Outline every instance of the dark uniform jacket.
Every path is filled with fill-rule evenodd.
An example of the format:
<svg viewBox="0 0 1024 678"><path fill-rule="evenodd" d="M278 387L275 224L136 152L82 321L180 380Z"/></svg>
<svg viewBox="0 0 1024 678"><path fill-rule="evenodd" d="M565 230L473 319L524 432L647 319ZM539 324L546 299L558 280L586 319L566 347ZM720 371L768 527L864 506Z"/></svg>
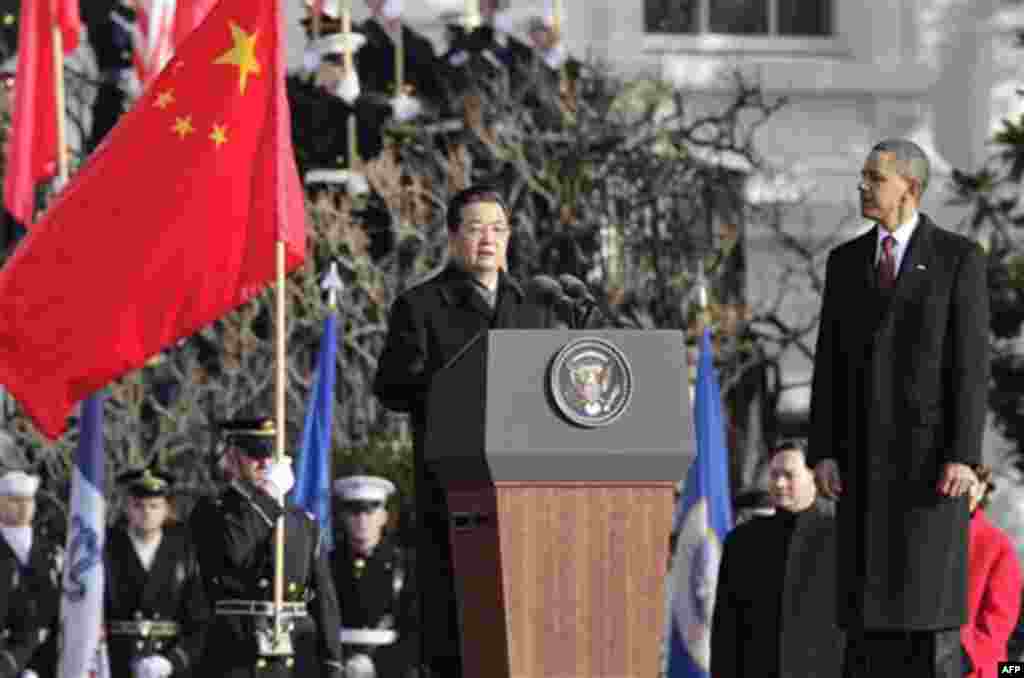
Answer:
<svg viewBox="0 0 1024 678"><path fill-rule="evenodd" d="M112 678L131 678L133 660L154 654L161 655L171 662L175 677L197 675L194 669L200 659L207 628L213 616L204 591L195 550L188 533L183 526L167 526L164 531L149 571L145 571L128 533L122 526L109 530L106 544L105 597L105 620L108 626L107 641ZM147 622L177 623L177 634L172 636L162 629L147 633L135 632L127 626Z"/></svg>
<svg viewBox="0 0 1024 678"><path fill-rule="evenodd" d="M527 299L518 283L503 272L500 276L495 309L491 309L476 289L476 282L456 267L449 266L436 276L404 292L392 305L388 335L375 378L374 393L387 408L411 413L414 432L414 464L420 541L416 544L417 580L420 590L422 641L424 657L458 657L458 629L455 610L446 498L435 473L424 464L422 447L427 418L426 399L432 377L471 340L492 328L526 329L544 327L544 312Z"/></svg>
<svg viewBox="0 0 1024 678"><path fill-rule="evenodd" d="M43 536L38 531L34 534L27 564L23 566L6 540L0 535L0 678L13 678L26 669L32 669L42 678L55 678L57 670L57 654L56 637L60 599L62 548L55 542Z"/></svg>
<svg viewBox="0 0 1024 678"><path fill-rule="evenodd" d="M355 53L355 62L362 91L381 95L394 96L395 74L395 45L391 37L375 19L368 19L357 28L366 38L366 44ZM412 95L420 98L424 104L438 110L445 104L445 91L431 41L402 23L401 27L404 58L403 63L403 82L412 85Z"/></svg>
<svg viewBox="0 0 1024 678"><path fill-rule="evenodd" d="M397 633L397 640L385 645L343 643L342 649L346 659L360 653L370 656L375 665L378 678L404 678L412 668L418 665L419 639L419 621L416 595L414 566L407 551L385 537L368 558L356 557L345 539L341 539L331 557L331 567L340 605L345 611L344 630L391 630Z"/></svg>
<svg viewBox="0 0 1024 678"><path fill-rule="evenodd" d="M348 165L347 118L354 111L344 101L313 84L312 80L291 74L286 80L286 89L291 112L292 136L299 171L304 176L307 171L320 168L339 169Z"/></svg>
<svg viewBox="0 0 1024 678"><path fill-rule="evenodd" d="M292 602L306 601L312 621L316 626L317 647L308 650L297 646L296 654L308 655L311 650L321 658L316 674L305 671L303 675L340 676L342 667L339 641L340 615L326 556L321 549L317 525L308 514L292 506L285 509L263 492L233 483L215 500L201 500L193 512L190 523L208 596L216 609L198 676L228 676L232 678L299 675L292 663L280 658L264 659L258 655L257 629L273 628L273 617L216 614L217 604L229 600L272 601L274 573L274 527L279 516L285 514L285 600Z"/></svg>
<svg viewBox="0 0 1024 678"><path fill-rule="evenodd" d="M711 648L711 674L716 678L840 678L843 658L844 635L838 626L835 604L835 532L834 509L826 501L819 499L807 510L797 513L779 510L771 517L757 517L735 528L726 538L717 586L712 625Z"/></svg>
<svg viewBox="0 0 1024 678"><path fill-rule="evenodd" d="M985 255L976 243L938 227L922 213L901 263L894 289L883 291L876 285L877 228L836 248L829 257L813 376L809 464L828 457L837 459L844 489L838 505L840 623L847 627L875 630L937 630L958 628L966 622L968 506L966 498L942 497L935 489L945 462L979 463L986 410L989 321Z"/></svg>
<svg viewBox="0 0 1024 678"><path fill-rule="evenodd" d="M90 151L95 149L111 129L115 126L125 109L126 96L120 85L121 77L133 66L133 36L111 17L116 12L129 23L135 20L134 12L128 11L116 0L90 0L81 4L81 17L87 28L90 43L95 55L100 74L96 97L92 109L92 127L87 144Z"/></svg>

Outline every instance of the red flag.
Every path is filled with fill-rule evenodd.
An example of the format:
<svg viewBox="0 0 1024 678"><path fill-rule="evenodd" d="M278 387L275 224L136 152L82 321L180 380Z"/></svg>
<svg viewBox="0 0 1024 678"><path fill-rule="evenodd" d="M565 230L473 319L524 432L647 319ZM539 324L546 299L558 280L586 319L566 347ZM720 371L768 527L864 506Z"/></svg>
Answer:
<svg viewBox="0 0 1024 678"><path fill-rule="evenodd" d="M288 271L297 268L305 257L305 217L303 196L291 145L279 0L221 0L140 99L109 134L0 271L0 378L42 432L53 439L65 429L66 417L74 403L257 294L275 275L275 241L285 241Z"/></svg>
<svg viewBox="0 0 1024 678"><path fill-rule="evenodd" d="M213 7L217 0L177 0L177 4L174 21L173 38L173 43L177 49L184 40L203 20Z"/></svg>
<svg viewBox="0 0 1024 678"><path fill-rule="evenodd" d="M35 183L56 175L58 137L52 27L56 24L61 27L63 48L66 55L78 46L80 26L77 0L47 0L21 3L18 44L18 53L11 127L6 152L6 170L4 182L4 206L21 223L27 226L33 221Z"/></svg>
<svg viewBox="0 0 1024 678"><path fill-rule="evenodd" d="M76 49L79 43L81 24L79 10L79 0L50 0L55 22L60 26L62 35L62 46L65 54L68 54Z"/></svg>

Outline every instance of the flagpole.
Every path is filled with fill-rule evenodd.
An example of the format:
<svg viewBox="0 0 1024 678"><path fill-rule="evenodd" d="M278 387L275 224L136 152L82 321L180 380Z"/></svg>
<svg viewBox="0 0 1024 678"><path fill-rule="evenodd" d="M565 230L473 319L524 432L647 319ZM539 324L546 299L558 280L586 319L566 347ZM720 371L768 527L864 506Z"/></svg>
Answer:
<svg viewBox="0 0 1024 678"><path fill-rule="evenodd" d="M285 458L285 381L286 377L285 324L285 311L286 281L285 277L286 249L284 239L279 236L276 243L276 275L277 281L276 304L276 430L275 463L282 463ZM274 608L274 638L277 643L282 643L284 631L282 623L284 588L284 548L285 544L284 525L284 512L278 517L275 527ZM281 495L281 505L285 505L285 497Z"/></svg>
<svg viewBox="0 0 1024 678"><path fill-rule="evenodd" d="M53 62L55 81L55 89L57 136L58 189L62 188L67 183L69 176L69 162L67 150L65 122L65 93L63 73L63 35L59 26L55 23L51 28L52 32L53 56ZM53 11L50 16L54 16Z"/></svg>

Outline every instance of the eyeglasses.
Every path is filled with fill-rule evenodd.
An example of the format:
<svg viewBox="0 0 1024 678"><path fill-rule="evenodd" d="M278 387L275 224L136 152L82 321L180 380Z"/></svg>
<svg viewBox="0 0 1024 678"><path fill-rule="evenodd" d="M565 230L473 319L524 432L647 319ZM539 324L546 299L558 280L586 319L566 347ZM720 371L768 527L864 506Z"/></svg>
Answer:
<svg viewBox="0 0 1024 678"><path fill-rule="evenodd" d="M492 232L495 238L502 239L508 237L510 232L510 228L508 223L503 221L481 224L463 225L461 231L461 235L468 240L473 241L479 240L488 229Z"/></svg>

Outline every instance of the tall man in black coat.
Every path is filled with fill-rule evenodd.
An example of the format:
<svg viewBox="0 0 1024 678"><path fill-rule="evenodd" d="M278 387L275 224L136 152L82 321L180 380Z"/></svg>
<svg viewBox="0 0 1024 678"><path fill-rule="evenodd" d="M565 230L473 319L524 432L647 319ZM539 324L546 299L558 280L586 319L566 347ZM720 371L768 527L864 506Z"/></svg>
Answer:
<svg viewBox="0 0 1024 678"><path fill-rule="evenodd" d="M543 310L532 304L516 281L505 270L510 231L510 215L498 190L489 186L473 186L453 196L447 208L450 264L437 276L404 292L394 303L390 313L389 332L375 379L374 392L387 408L411 413L414 432L415 489L420 540L416 546L418 578L421 594L422 657L434 674L448 678L458 678L461 674L458 619L452 573L446 497L435 474L423 461L423 441L427 419L427 396L432 378L472 339L492 328L535 328L544 326Z"/></svg>
<svg viewBox="0 0 1024 678"><path fill-rule="evenodd" d="M343 676L339 639L340 615L326 555L322 547L317 523L307 513L282 501L294 483L289 461L272 462L275 425L271 419L235 420L224 424L230 484L215 500L201 500L189 518L208 598L213 602L215 617L208 636L203 658L195 675L234 678L288 678L292 676L334 678ZM274 623L275 525L283 515L285 530L284 559L284 630L290 632L294 654L278 653L273 644ZM304 647L298 642L313 635L316 639L316 647ZM320 660L312 668L302 664L311 658Z"/></svg>
<svg viewBox="0 0 1024 678"><path fill-rule="evenodd" d="M803 447L797 440L780 443L770 462L770 494L777 511L771 516L757 516L733 529L726 537L718 580L711 629L711 675L717 678L841 678L844 637L838 626L835 604L836 547L833 504L817 495L813 472L807 467Z"/></svg>
<svg viewBox="0 0 1024 678"><path fill-rule="evenodd" d="M212 616L200 576L198 559L190 536L183 525L172 524L173 478L157 470L147 469L123 473L119 480L127 495L126 521L110 529L105 546L105 616L111 678L173 678L199 677L194 670L199 662L208 626Z"/></svg>
<svg viewBox="0 0 1024 678"><path fill-rule="evenodd" d="M980 462L988 375L988 303L984 254L975 242L940 228L917 209L928 182L929 162L920 148L907 140L888 140L877 144L866 159L860 186L862 215L878 224L873 230L837 247L829 256L812 385L810 460L825 492L840 496L838 508L839 561L838 584L840 622L848 633L845 676L883 675L895 667L904 674L918 676L960 676L959 628L966 620L968 510L966 494L973 479L970 465Z"/></svg>

